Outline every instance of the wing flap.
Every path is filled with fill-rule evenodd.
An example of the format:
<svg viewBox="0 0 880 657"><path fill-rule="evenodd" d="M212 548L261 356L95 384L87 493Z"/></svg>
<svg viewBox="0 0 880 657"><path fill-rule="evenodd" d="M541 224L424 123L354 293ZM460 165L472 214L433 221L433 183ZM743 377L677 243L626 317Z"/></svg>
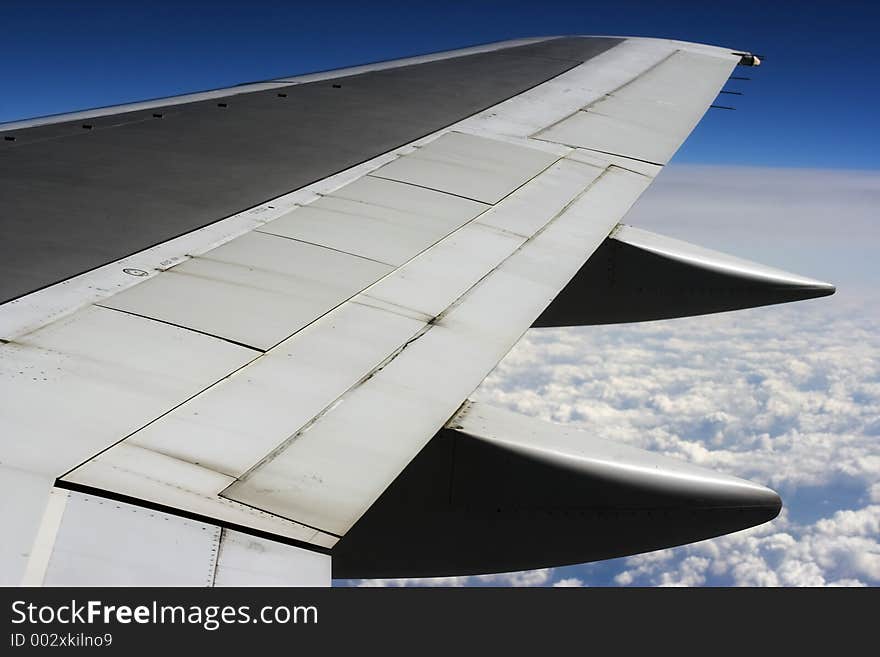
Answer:
<svg viewBox="0 0 880 657"><path fill-rule="evenodd" d="M35 551L29 557L25 585L68 586L234 586L249 585L328 586L330 582L330 555L241 532L208 522L177 516L119 501L109 501L99 496L57 489L52 490L49 507L44 515Z"/></svg>
<svg viewBox="0 0 880 657"><path fill-rule="evenodd" d="M96 492L128 501L135 501L166 510L175 510L200 519L208 519L229 526L240 527L322 547L331 547L336 541L336 537L297 522L219 497L216 492L233 483L234 478L194 463L123 441L90 460L60 479L57 485L77 491Z"/></svg>

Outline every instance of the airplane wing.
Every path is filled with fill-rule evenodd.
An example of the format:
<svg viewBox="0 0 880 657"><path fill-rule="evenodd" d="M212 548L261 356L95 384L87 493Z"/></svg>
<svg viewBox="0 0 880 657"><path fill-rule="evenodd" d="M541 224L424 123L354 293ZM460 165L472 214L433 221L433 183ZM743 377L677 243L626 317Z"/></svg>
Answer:
<svg viewBox="0 0 880 657"><path fill-rule="evenodd" d="M565 37L520 40L0 126L0 193L4 239L0 246L0 514L7 532L0 553L0 582L36 584L329 584L330 578L479 573L574 563L658 549L741 529L774 518L782 504L773 490L473 402L467 398L530 327L615 323L701 314L831 294L831 286L626 226L620 222L700 120L737 64L757 65L754 55L711 46L647 38Z"/></svg>

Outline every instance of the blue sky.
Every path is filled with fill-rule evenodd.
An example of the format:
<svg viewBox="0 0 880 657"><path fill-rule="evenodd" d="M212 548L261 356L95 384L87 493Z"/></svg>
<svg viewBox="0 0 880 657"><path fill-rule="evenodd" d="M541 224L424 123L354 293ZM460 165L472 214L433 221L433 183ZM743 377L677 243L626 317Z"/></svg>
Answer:
<svg viewBox="0 0 880 657"><path fill-rule="evenodd" d="M880 164L877 153L875 116L880 100L880 87L874 83L877 54L876 25L880 23L880 9L876 3L755 2L751 3L661 2L480 1L437 3L389 2L282 3L253 0L246 2L172 2L128 3L12 0L3 3L3 37L0 41L0 70L4 91L0 98L0 122L230 85L243 82L362 63L516 37L571 33L664 36L747 49L767 56L766 66L756 70L740 69L754 80L729 86L747 93L743 97L727 96L738 111L712 110L676 158L677 162L832 168L876 169Z"/></svg>

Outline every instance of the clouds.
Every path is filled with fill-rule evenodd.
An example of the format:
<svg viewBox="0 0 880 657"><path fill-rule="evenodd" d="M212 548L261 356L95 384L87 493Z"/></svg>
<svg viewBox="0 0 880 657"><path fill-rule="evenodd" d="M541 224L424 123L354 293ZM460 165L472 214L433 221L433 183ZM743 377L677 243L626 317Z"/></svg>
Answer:
<svg viewBox="0 0 880 657"><path fill-rule="evenodd" d="M555 577L579 577L587 583L671 585L729 584L744 585L851 585L880 583L877 508L880 497L880 312L871 282L878 280L876 207L880 206L880 175L869 172L833 172L707 167L673 167L652 187L628 219L630 223L840 283L841 291L833 298L704 317L631 325L531 331L477 392L485 400L556 421L577 423L601 436L651 449L770 485L780 491L787 506L780 518L766 526L698 544L583 568L560 568Z"/></svg>
<svg viewBox="0 0 880 657"><path fill-rule="evenodd" d="M836 476L861 478L867 484L880 470L877 453L869 451L880 413L880 364L877 357L880 341L870 330L872 319L854 320L842 305L831 299L794 306L763 309L730 314L615 327L590 327L530 332L488 379L476 395L482 399L549 420L581 424L600 437L622 441L758 479L775 486L811 486L828 484Z"/></svg>
<svg viewBox="0 0 880 657"><path fill-rule="evenodd" d="M554 421L577 424L595 435L649 449L772 486L782 494L787 507L780 519L763 527L691 546L626 559L610 581L619 585L697 585L706 584L773 585L880 584L878 511L880 455L876 434L880 410L880 338L873 310L852 307L834 297L807 303L698 318L620 326L531 331L475 394L479 399ZM576 569L565 568L554 576L591 582Z"/></svg>
<svg viewBox="0 0 880 657"><path fill-rule="evenodd" d="M600 437L642 447L772 486L782 495L786 508L777 520L751 530L691 545L602 563L478 579L453 577L454 585L724 585L767 586L880 585L880 305L871 281L880 282L880 266L875 262L880 242L875 216L880 203L880 174L710 167L675 167L664 173L626 221L637 225L840 284L838 295L812 301L708 316L626 325L531 330L473 395L478 399L552 421L575 424Z"/></svg>
<svg viewBox="0 0 880 657"><path fill-rule="evenodd" d="M576 578L564 578L558 580L554 582L552 586L557 588L576 587L581 587L585 585L582 579Z"/></svg>
<svg viewBox="0 0 880 657"><path fill-rule="evenodd" d="M362 580L356 583L360 586L367 587L371 586L390 587L419 586L451 587L462 586L507 586L516 587L549 585L554 568L544 568L527 571L471 576L424 578L401 578ZM569 579L565 585L555 581L554 586L582 586L581 580Z"/></svg>
<svg viewBox="0 0 880 657"><path fill-rule="evenodd" d="M880 583L880 549L877 542L880 505L870 505L857 510L842 510L811 525L799 525L784 517L765 526L674 550L665 550L659 555L640 555L624 560L624 568L612 578L617 585L697 585L709 583L743 586L860 586Z"/></svg>

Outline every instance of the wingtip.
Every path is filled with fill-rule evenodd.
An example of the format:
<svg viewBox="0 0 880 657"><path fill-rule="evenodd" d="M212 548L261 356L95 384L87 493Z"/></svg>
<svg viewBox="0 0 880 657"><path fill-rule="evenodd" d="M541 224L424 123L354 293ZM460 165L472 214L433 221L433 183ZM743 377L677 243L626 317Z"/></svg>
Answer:
<svg viewBox="0 0 880 657"><path fill-rule="evenodd" d="M807 299L824 297L834 295L837 290L836 286L832 284L819 281L815 281L809 285L804 285L799 288L802 294L802 299Z"/></svg>
<svg viewBox="0 0 880 657"><path fill-rule="evenodd" d="M753 54L749 52L735 52L731 53L740 57L739 65L752 67L761 65L761 58L757 55Z"/></svg>
<svg viewBox="0 0 880 657"><path fill-rule="evenodd" d="M755 499L756 504L751 509L751 518L744 528L754 527L775 520L780 514L783 507L783 502L781 496L771 489L762 486L760 492ZM745 509L749 507L742 507Z"/></svg>
<svg viewBox="0 0 880 657"><path fill-rule="evenodd" d="M759 506L766 511L766 518L762 522L767 522L774 519L780 514L783 507L783 503L780 495L775 491L766 487L761 487L760 502Z"/></svg>
<svg viewBox="0 0 880 657"><path fill-rule="evenodd" d="M772 509L772 515L767 519L770 520L775 519L781 512L784 505L780 495L772 491L775 497L775 501L771 507Z"/></svg>

